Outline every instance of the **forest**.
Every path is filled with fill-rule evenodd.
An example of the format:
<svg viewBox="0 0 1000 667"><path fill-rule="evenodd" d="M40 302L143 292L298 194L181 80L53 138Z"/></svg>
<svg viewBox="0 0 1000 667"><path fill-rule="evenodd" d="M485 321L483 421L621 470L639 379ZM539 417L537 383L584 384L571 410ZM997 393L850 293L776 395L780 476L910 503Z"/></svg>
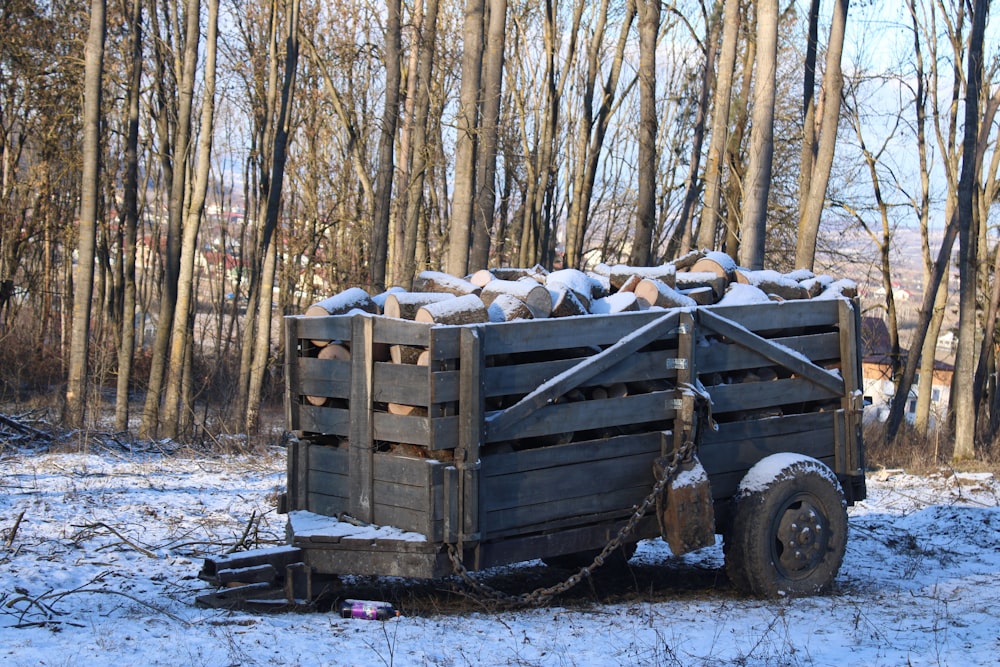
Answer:
<svg viewBox="0 0 1000 667"><path fill-rule="evenodd" d="M898 391L884 433L888 440L909 429L925 434L936 341L949 311L958 317L955 374L947 428L955 459L995 458L1000 416L996 352L999 293L996 225L989 224L1000 183L997 112L1000 107L1000 47L990 27L989 0L907 0L897 3L839 0L410 0L324 2L313 0L3 0L0 9L0 323L0 412L51 405L64 427L197 442L221 433L259 434L280 410L283 359L281 318L348 288L408 287L423 269L461 276L488 267L588 268L599 262L654 266L699 248L722 250L747 269L804 269L850 275L881 295L865 311L888 325L896 387L919 383L917 419L903 424L904 391ZM920 233L921 304L905 335L894 293L902 260L893 241L900 228Z"/></svg>

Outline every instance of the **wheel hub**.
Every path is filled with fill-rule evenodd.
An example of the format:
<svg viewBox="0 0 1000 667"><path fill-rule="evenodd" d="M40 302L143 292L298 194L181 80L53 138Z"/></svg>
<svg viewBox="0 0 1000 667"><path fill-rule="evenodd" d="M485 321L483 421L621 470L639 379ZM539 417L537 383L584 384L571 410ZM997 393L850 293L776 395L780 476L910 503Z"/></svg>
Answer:
<svg viewBox="0 0 1000 667"><path fill-rule="evenodd" d="M808 498L798 497L792 500L778 517L774 540L775 556L775 565L788 576L801 576L807 574L821 563L828 549L828 532L825 520L817 505Z"/></svg>

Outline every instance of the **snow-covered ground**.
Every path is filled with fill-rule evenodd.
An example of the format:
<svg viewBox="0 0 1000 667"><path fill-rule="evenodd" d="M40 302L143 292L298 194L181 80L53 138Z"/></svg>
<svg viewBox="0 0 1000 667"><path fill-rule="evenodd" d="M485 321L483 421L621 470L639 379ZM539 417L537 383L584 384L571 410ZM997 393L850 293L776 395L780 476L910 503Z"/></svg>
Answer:
<svg viewBox="0 0 1000 667"><path fill-rule="evenodd" d="M443 589L451 582L347 581L365 593L381 591L393 595L403 615L388 622L343 619L333 613L254 614L194 607L193 598L209 588L196 577L204 553L218 554L238 542L260 544L280 541L285 519L273 512L274 496L284 485L284 451L277 448L261 455L224 458L118 454L36 454L0 450L0 665L184 665L188 666L285 665L996 665L1000 654L1000 625L996 622L1000 588L1000 484L990 474L912 476L898 471L871 474L868 500L850 510L850 542L834 595L777 601L743 599L732 592L721 570L720 546L677 560L660 540L642 543L626 574L609 582L598 578L544 609L492 612ZM500 587L556 576L536 561L490 573L490 583Z"/></svg>

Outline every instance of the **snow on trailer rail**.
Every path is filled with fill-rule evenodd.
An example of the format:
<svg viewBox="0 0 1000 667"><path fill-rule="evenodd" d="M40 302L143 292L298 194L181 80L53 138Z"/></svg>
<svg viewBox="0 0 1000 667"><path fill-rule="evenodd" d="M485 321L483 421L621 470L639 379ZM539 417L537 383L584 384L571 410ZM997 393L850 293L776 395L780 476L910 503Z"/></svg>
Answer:
<svg viewBox="0 0 1000 667"><path fill-rule="evenodd" d="M694 271L683 272L656 267L623 279L562 272L511 279L490 276L482 285L433 273L422 274L424 293L392 292L373 298L354 290L349 298L326 300L321 315L286 317L287 425L299 436L289 447L285 509L292 560L275 566L267 553L245 567L273 564L261 577L289 605L335 589L337 575L352 574L433 578L537 558L558 566L595 567L615 548L628 557L638 540L663 537L677 554L712 544L717 532L727 541L726 570L737 589L756 595L809 594L829 588L844 556L847 506L865 497L860 419L859 313L846 282L808 275L798 280L771 274ZM219 585L228 562L208 560L201 576ZM569 299L584 309L559 318L538 309L564 307ZM613 304L636 303L636 311L609 313ZM234 593L202 603L223 605L243 596Z"/></svg>

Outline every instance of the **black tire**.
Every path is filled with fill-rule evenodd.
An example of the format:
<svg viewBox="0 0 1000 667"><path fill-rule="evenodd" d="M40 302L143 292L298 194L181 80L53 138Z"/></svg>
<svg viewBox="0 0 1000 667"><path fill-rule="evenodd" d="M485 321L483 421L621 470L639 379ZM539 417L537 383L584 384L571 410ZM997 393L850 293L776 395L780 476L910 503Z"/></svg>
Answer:
<svg viewBox="0 0 1000 667"><path fill-rule="evenodd" d="M591 565L595 557L601 553L600 548L567 554L542 558L543 562L550 567L569 570L577 570ZM603 568L616 569L624 568L636 550L636 543L625 543L611 553L606 559Z"/></svg>
<svg viewBox="0 0 1000 667"><path fill-rule="evenodd" d="M821 593L829 590L842 563L846 547L847 529L846 500L837 478L827 466L812 458L790 454L777 454L764 459L748 472L736 497L731 526L726 535L725 562L727 574L735 588L741 592L761 597L798 596Z"/></svg>

